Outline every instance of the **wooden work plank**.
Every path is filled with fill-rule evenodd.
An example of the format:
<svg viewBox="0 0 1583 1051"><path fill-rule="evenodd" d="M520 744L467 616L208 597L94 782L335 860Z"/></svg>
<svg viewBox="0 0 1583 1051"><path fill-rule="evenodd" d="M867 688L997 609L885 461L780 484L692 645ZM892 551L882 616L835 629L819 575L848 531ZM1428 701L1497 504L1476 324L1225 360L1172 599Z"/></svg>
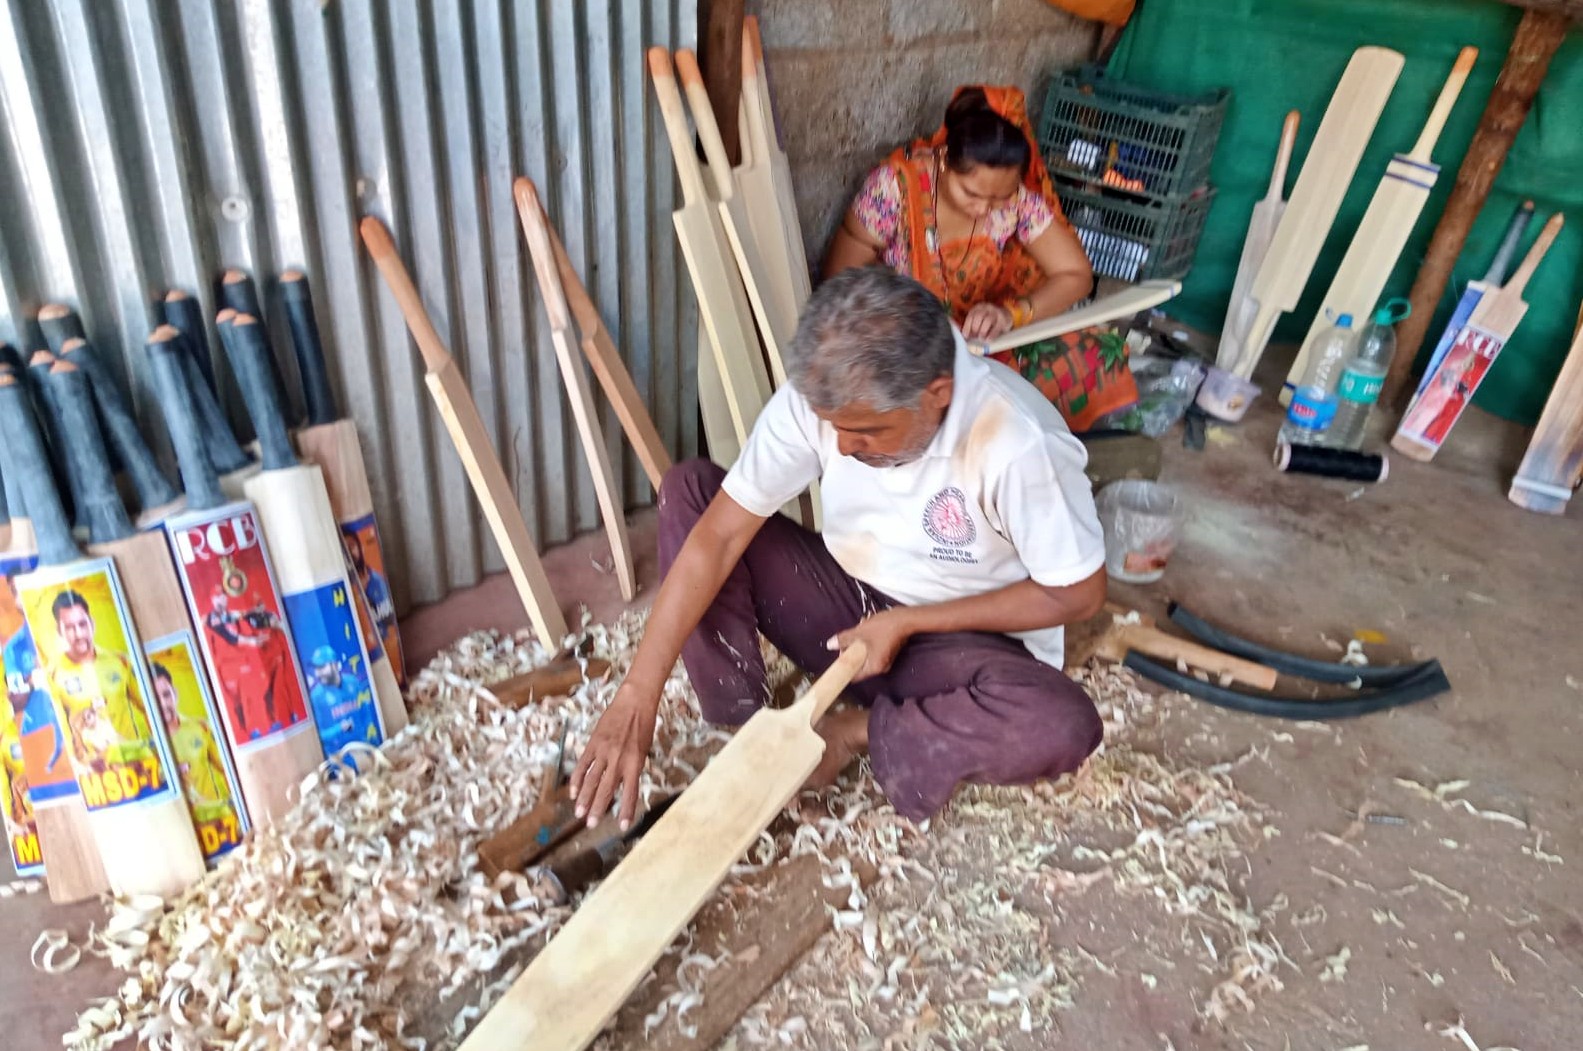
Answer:
<svg viewBox="0 0 1583 1051"><path fill-rule="evenodd" d="M586 374L578 356L573 353L570 312L547 229L548 221L533 183L524 177L515 180L513 190L520 221L529 246L543 302L550 324L551 341L596 492L622 597L629 603L636 597L637 587L632 546L628 534L621 494Z"/></svg>
<svg viewBox="0 0 1583 1051"><path fill-rule="evenodd" d="M1566 36L1571 22L1561 13L1528 10L1519 22L1502 68L1456 176L1453 190L1442 212L1409 295L1411 314L1396 326L1398 346L1378 401L1383 405L1400 406L1414 390L1406 381L1468 234L1506 160L1514 139L1523 125L1555 53Z"/></svg>

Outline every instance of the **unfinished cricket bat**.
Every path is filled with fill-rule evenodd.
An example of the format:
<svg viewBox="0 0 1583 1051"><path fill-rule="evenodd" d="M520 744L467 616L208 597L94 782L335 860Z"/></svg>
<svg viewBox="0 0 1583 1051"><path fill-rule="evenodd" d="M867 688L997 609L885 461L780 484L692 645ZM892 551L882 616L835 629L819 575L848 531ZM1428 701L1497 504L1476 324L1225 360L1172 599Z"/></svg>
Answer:
<svg viewBox="0 0 1583 1051"><path fill-rule="evenodd" d="M1549 219L1512 278L1500 288L1484 295L1420 395L1404 416L1390 444L1402 454L1422 462L1431 460L1472 398L1485 375L1524 316L1529 305L1522 297L1525 286L1563 227L1565 217L1558 212Z"/></svg>
<svg viewBox="0 0 1583 1051"><path fill-rule="evenodd" d="M378 746L389 736L361 628L341 534L333 514L320 467L299 463L288 435L280 390L274 386L268 363L273 357L262 323L250 315L238 314L232 327L231 362L262 449L262 470L244 484L244 492L255 506L278 581L299 668L304 669L312 715L326 757L341 759L353 745Z"/></svg>
<svg viewBox="0 0 1583 1051"><path fill-rule="evenodd" d="M549 321L551 339L585 457L589 466L623 600L632 602L637 591L632 547L628 535L619 485L610 461L609 450L582 362L572 349L570 312L547 231L548 221L533 184L524 177L514 182L514 196L520 221L532 257L542 301Z"/></svg>
<svg viewBox="0 0 1583 1051"><path fill-rule="evenodd" d="M865 662L867 647L858 642L846 649L798 702L783 710L761 709L740 729L608 878L594 891L462 1044L462 1051L579 1051L590 1043L769 822L779 813L816 767L826 746L813 727Z"/></svg>
<svg viewBox="0 0 1583 1051"><path fill-rule="evenodd" d="M1477 48L1462 48L1420 134L1410 153L1394 155L1361 221L1288 374L1279 400L1287 404L1306 367L1313 347L1336 318L1346 314L1360 319L1371 315L1436 182L1441 168L1432 161L1432 152L1478 55Z"/></svg>
<svg viewBox="0 0 1583 1051"><path fill-rule="evenodd" d="M294 434L301 455L321 469L330 502L349 560L377 696L387 734L397 733L409 723L403 695L404 665L398 625L363 455L354 421L339 414L328 378L325 356L306 275L292 269L281 275L280 290L308 408L308 423Z"/></svg>
<svg viewBox="0 0 1583 1051"><path fill-rule="evenodd" d="M748 15L743 22L743 95L752 102L746 107L752 144L751 154L753 162L744 184L755 221L755 230L762 243L773 243L773 230L760 233L759 218L776 218L780 228L780 253L766 248L766 254L772 259L783 252L796 310L799 315L811 292L811 282L791 174L789 158L779 141L770 86L757 16ZM761 193L746 187L762 183L760 172L767 168L775 208L760 210ZM750 68L746 63L749 56L753 62Z"/></svg>
<svg viewBox="0 0 1583 1051"><path fill-rule="evenodd" d="M1012 330L985 343L968 342L968 350L976 355L999 353L1042 340L1052 339L1071 332L1123 318L1128 318L1169 300L1181 292L1181 282L1173 280L1150 280L1120 290L1077 309Z"/></svg>
<svg viewBox="0 0 1583 1051"><path fill-rule="evenodd" d="M1513 503L1528 510L1555 515L1564 514L1574 491L1583 477L1583 323L1580 323L1566 359L1552 389L1523 460L1511 484L1508 496Z"/></svg>
<svg viewBox="0 0 1583 1051"><path fill-rule="evenodd" d="M737 444L744 443L771 392L748 302L716 210L711 203L688 129L686 114L668 51L658 47L648 50L648 64L657 102L669 137L683 195L683 207L673 212L673 220L699 305L701 323L708 334L724 389Z"/></svg>
<svg viewBox="0 0 1583 1051"><path fill-rule="evenodd" d="M21 844L22 856L31 866L50 858L46 886L52 902L66 904L91 898L109 889L109 881L99 857L70 758L70 746L50 698L18 592L17 579L38 565L38 550L25 492L33 488L53 497L37 514L58 519L45 527L69 535L69 525L55 489L37 421L17 372L0 373L0 458L4 467L12 525L10 546L0 559L0 575L5 581L4 597L10 611L1 640L7 698L16 723L17 738L37 837L36 849L25 841Z"/></svg>
<svg viewBox="0 0 1583 1051"><path fill-rule="evenodd" d="M1257 307L1234 372L1244 379L1250 378L1281 314L1295 308L1382 111L1405 61L1401 53L1378 47L1363 47L1355 51L1330 101L1250 293Z"/></svg>
<svg viewBox="0 0 1583 1051"><path fill-rule="evenodd" d="M563 288L580 331L583 352L613 407L655 493L659 492L662 480L673 463L648 409L581 279L574 269L554 227L551 223L547 231L555 256Z"/></svg>
<svg viewBox="0 0 1583 1051"><path fill-rule="evenodd" d="M784 256L778 268L770 262L754 228L750 207L744 195L738 192L738 171L732 168L695 55L691 50L681 49L675 55L676 70L690 108L718 199L716 208L758 325L773 387L777 388L787 382L782 348L789 346L797 325L799 306L785 272ZM767 250L774 251L779 243L779 237ZM750 157L744 152L744 165Z"/></svg>
<svg viewBox="0 0 1583 1051"><path fill-rule="evenodd" d="M397 302L425 362L427 384L478 499L538 638L549 649L556 650L567 633L566 624L519 506L466 383L433 324L384 224L372 216L363 218L359 227L362 239Z"/></svg>
<svg viewBox="0 0 1583 1051"><path fill-rule="evenodd" d="M285 609L255 508L250 502L229 500L221 489L187 380L177 332L169 326L160 326L147 343L150 372L179 463L187 497L187 511L165 522L165 530L198 639L246 813L254 824L269 824L281 817L292 804L291 790L316 769L324 757L285 618Z"/></svg>
<svg viewBox="0 0 1583 1051"><path fill-rule="evenodd" d="M1484 295L1500 286L1505 280L1513 259L1535 211L1534 201L1528 200L1523 202L1514 212L1487 271L1481 279L1468 282L1432 353L1413 396L1422 392L1424 383L1431 376Z"/></svg>
<svg viewBox="0 0 1583 1051"><path fill-rule="evenodd" d="M1285 116L1267 195L1254 205L1229 301L1216 358L1217 367L1232 369L1239 356L1256 312L1256 306L1249 294L1251 285L1261 265L1286 206L1284 196L1287 171L1300 121L1300 113L1294 109Z"/></svg>
<svg viewBox="0 0 1583 1051"><path fill-rule="evenodd" d="M186 629L186 620L161 536L136 533L113 482L87 377L69 362L56 362L45 380L53 389L68 468L82 480L92 556L83 558L68 535L49 537L37 518L42 567L18 580L19 595L57 716L66 733L69 756L89 817L93 838L113 892L120 895L150 894L172 898L204 874L203 860L155 706L155 693L140 639ZM28 492L24 498L30 509L48 502L48 494Z"/></svg>

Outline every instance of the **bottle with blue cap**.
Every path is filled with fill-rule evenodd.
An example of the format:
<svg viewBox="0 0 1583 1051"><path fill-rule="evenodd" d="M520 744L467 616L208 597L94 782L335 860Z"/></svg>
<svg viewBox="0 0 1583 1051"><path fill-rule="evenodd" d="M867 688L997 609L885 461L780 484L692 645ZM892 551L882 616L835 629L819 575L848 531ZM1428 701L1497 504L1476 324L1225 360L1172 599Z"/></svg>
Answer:
<svg viewBox="0 0 1583 1051"><path fill-rule="evenodd" d="M1328 447L1356 451L1362 447L1369 418L1383 386L1396 346L1394 325L1408 316L1412 307L1406 299L1396 298L1376 309L1372 322L1364 326L1357 336L1355 351L1344 364L1337 387L1337 405L1334 419L1317 443Z"/></svg>
<svg viewBox="0 0 1583 1051"><path fill-rule="evenodd" d="M1353 318L1351 314L1341 314L1314 346L1306 368L1294 391L1280 434L1281 440L1294 445L1321 445L1323 437L1334 421L1338 405L1338 388L1345 363L1351 358L1354 344Z"/></svg>

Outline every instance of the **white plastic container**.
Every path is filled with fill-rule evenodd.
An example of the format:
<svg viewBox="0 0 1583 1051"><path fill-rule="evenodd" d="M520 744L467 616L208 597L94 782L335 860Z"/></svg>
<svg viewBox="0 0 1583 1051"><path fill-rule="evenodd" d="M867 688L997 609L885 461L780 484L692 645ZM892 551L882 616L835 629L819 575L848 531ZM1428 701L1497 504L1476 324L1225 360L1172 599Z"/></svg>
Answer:
<svg viewBox="0 0 1583 1051"><path fill-rule="evenodd" d="M1107 572L1110 577L1128 583L1149 583L1159 580L1176 545L1184 517L1184 502L1175 489L1157 482L1142 480L1126 480L1110 484L1100 491L1096 503L1105 538Z"/></svg>
<svg viewBox="0 0 1583 1051"><path fill-rule="evenodd" d="M1197 394L1196 403L1203 411L1220 420L1233 423L1241 420L1262 388L1230 371L1211 366Z"/></svg>

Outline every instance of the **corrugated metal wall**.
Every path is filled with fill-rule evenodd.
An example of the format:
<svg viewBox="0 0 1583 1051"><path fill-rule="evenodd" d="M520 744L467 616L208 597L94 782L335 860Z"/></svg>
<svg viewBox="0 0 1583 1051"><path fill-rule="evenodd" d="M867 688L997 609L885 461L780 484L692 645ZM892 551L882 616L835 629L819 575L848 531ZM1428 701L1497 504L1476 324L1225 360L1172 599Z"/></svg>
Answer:
<svg viewBox="0 0 1583 1051"><path fill-rule="evenodd" d="M598 526L594 494L574 433L510 194L513 177L531 175L674 453L696 447L693 376L696 312L672 234L673 170L663 130L650 107L642 52L653 43L691 47L697 26L693 0L0 0L0 97L5 123L0 170L0 336L27 350L43 345L32 316L47 301L75 305L97 347L120 367L151 435L163 440L142 374L142 344L170 287L198 293L212 316L219 274L231 266L256 276L292 397L301 404L276 297L276 275L294 266L310 273L336 391L361 432L399 605L433 600L501 566L456 457L432 408L402 318L361 248L354 226L364 213L388 222L435 322L465 372L541 546ZM652 497L612 418L607 427L631 505ZM246 420L234 390L226 391L234 419Z"/></svg>

